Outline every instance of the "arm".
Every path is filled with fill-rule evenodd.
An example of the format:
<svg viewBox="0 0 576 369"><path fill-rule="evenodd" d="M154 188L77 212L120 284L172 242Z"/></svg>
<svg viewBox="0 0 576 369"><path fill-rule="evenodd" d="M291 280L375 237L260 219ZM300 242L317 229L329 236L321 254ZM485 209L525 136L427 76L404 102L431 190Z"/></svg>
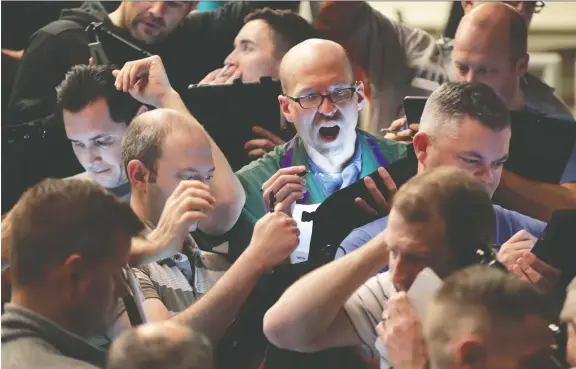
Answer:
<svg viewBox="0 0 576 369"><path fill-rule="evenodd" d="M136 99L144 103L160 108L167 108L182 112L191 116L194 124L201 127L200 123L191 115L180 96L172 87L168 79L162 61L158 55L126 63L121 71L114 71L117 80L117 88L129 93ZM215 169L214 178L210 186L211 193L217 201L207 220L200 221L198 229L210 235L219 235L229 231L237 221L245 201L245 193L239 181L230 167L222 152L207 133L206 134L211 146Z"/></svg>
<svg viewBox="0 0 576 369"><path fill-rule="evenodd" d="M264 320L264 331L268 339L274 344L280 347L305 352L311 352L339 346L355 346L363 343L348 317L344 306L347 301L360 286L387 264L388 258L388 252L381 234L360 249L309 273L290 287L279 300L266 314Z"/></svg>
<svg viewBox="0 0 576 369"><path fill-rule="evenodd" d="M216 200L216 205L210 215L208 220L199 223L199 229L205 233L212 235L219 235L229 231L236 222L244 205L246 195L238 179L232 170L227 160L222 152L206 131L205 132L210 143L215 167L214 178L210 186L211 192ZM190 114L182 100L176 91L172 90L162 99L159 107L164 108L168 108L184 112ZM200 125L195 118L193 123Z"/></svg>
<svg viewBox="0 0 576 369"><path fill-rule="evenodd" d="M509 171L503 170L500 184L494 195L494 199L502 204L506 207L517 211L521 213L548 222L554 210L571 208L576 209L576 182L570 182L561 185L536 182L522 177Z"/></svg>

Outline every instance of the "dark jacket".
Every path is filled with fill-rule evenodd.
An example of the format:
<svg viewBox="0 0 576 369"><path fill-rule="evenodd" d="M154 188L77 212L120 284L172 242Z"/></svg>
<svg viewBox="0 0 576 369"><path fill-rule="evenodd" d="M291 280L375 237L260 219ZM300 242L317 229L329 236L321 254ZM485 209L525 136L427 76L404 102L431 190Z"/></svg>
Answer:
<svg viewBox="0 0 576 369"><path fill-rule="evenodd" d="M106 364L106 352L92 346L80 337L67 331L50 321L29 310L14 305L8 304L1 320L2 328L1 334L2 350L1 360L2 368L9 369L91 369L104 368Z"/></svg>

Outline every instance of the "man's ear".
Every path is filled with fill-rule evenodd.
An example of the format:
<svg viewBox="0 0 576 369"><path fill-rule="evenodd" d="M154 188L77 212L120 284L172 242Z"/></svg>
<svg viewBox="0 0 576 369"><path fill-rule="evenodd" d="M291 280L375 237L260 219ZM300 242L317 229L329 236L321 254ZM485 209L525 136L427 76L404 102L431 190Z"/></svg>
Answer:
<svg viewBox="0 0 576 369"><path fill-rule="evenodd" d="M477 2L471 1L461 1L461 4L465 14L469 12L476 4L475 3Z"/></svg>
<svg viewBox="0 0 576 369"><path fill-rule="evenodd" d="M149 171L140 160L131 160L126 167L127 175L132 187L136 189L143 189L147 183L149 175Z"/></svg>
<svg viewBox="0 0 576 369"><path fill-rule="evenodd" d="M454 347L453 359L454 367L472 369L487 369L487 360L486 349L481 339L472 336L462 338Z"/></svg>
<svg viewBox="0 0 576 369"><path fill-rule="evenodd" d="M141 105L138 110L136 114L135 113L135 117L136 117L150 110L148 108L146 105Z"/></svg>
<svg viewBox="0 0 576 369"><path fill-rule="evenodd" d="M81 255L77 254L70 254L64 261L62 267L54 270L55 274L54 276L59 283L68 285L70 287L66 289L69 291L67 298L70 300L65 303L72 305L83 300L88 292L87 290L89 287L86 280L83 278L83 274L88 271L85 262Z"/></svg>
<svg viewBox="0 0 576 369"><path fill-rule="evenodd" d="M516 71L519 77L523 77L528 71L529 60L530 58L528 53L525 54L525 55L519 58L516 62Z"/></svg>
<svg viewBox="0 0 576 369"><path fill-rule="evenodd" d="M428 154L427 150L429 146L430 142L430 137L426 133L422 132L418 132L413 138L413 142L415 153L419 163L423 164Z"/></svg>
<svg viewBox="0 0 576 369"><path fill-rule="evenodd" d="M363 82L358 82L357 88L356 89L358 100L358 110L361 110L363 107L364 109L366 99L365 94Z"/></svg>
<svg viewBox="0 0 576 369"><path fill-rule="evenodd" d="M290 108L290 99L284 96L280 95L279 94L278 99L280 106L281 111L285 118L288 122L293 122L292 115Z"/></svg>

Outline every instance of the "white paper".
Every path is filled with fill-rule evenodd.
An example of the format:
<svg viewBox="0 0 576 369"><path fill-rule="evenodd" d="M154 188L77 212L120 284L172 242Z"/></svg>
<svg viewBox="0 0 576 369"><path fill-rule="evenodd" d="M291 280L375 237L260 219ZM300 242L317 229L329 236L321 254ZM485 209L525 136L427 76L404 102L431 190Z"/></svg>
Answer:
<svg viewBox="0 0 576 369"><path fill-rule="evenodd" d="M312 233L313 221L307 222L302 222L302 214L304 211L309 212L314 212L318 208L320 204L307 205L295 204L293 211L293 219L297 222L297 226L300 232L298 245L294 252L290 256L290 260L291 264L297 264L308 260Z"/></svg>
<svg viewBox="0 0 576 369"><path fill-rule="evenodd" d="M424 321L428 304L441 286L443 282L430 268L426 268L418 274L407 293L407 296L411 306L415 311L421 321Z"/></svg>

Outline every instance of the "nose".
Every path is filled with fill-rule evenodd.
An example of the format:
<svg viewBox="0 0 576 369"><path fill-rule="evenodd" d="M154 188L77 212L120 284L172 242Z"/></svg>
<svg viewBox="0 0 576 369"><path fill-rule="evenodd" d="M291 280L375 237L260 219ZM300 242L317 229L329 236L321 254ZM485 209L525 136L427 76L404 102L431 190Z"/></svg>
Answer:
<svg viewBox="0 0 576 369"><path fill-rule="evenodd" d="M86 153L88 163L92 163L100 159L99 150L93 146L91 147L86 149L87 155Z"/></svg>
<svg viewBox="0 0 576 369"><path fill-rule="evenodd" d="M474 72L474 71L470 69L465 76L465 82L472 83L476 82L480 82L479 77L478 79L478 74Z"/></svg>
<svg viewBox="0 0 576 369"><path fill-rule="evenodd" d="M321 114L330 116L334 114L335 113L337 109L335 104L330 101L328 97L327 97L325 98L324 98L320 106L319 107L319 111Z"/></svg>
<svg viewBox="0 0 576 369"><path fill-rule="evenodd" d="M408 291L416 276L420 271L418 270L414 275L414 268L401 255L396 258L394 265L391 265L390 268L392 276L392 281L394 285L398 291Z"/></svg>
<svg viewBox="0 0 576 369"><path fill-rule="evenodd" d="M237 52L235 48L226 58L224 62L224 65L232 65L237 66Z"/></svg>
<svg viewBox="0 0 576 369"><path fill-rule="evenodd" d="M489 166L484 165L480 170L476 172L475 176L484 184L489 185L494 181L494 174L493 169Z"/></svg>
<svg viewBox="0 0 576 369"><path fill-rule="evenodd" d="M155 17L158 18L162 17L164 13L166 4L162 1L157 1L153 3L153 4L149 9L149 13Z"/></svg>

